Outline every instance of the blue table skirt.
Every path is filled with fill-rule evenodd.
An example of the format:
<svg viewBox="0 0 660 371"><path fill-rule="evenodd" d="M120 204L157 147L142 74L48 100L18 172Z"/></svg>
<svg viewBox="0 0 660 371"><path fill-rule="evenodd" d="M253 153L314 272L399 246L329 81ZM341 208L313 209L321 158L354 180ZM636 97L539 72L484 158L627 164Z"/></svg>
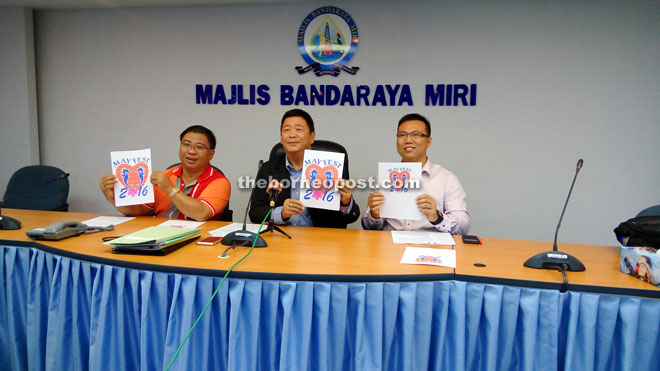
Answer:
<svg viewBox="0 0 660 371"><path fill-rule="evenodd" d="M363 370L660 370L660 300L575 292L561 293L557 291L455 281L366 283L253 280L228 278L170 369L175 370ZM148 271L87 262L48 253L35 248L0 246L0 356L1 368L16 370L164 370L222 278Z"/></svg>

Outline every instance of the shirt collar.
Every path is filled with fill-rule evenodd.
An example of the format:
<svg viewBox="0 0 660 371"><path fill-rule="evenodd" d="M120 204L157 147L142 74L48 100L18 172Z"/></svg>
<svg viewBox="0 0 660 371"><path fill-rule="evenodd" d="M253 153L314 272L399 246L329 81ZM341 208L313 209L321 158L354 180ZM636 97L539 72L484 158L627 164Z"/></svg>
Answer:
<svg viewBox="0 0 660 371"><path fill-rule="evenodd" d="M285 165L290 174L294 174L299 172L302 171L302 167L301 170L296 170L290 163L287 156L285 154Z"/></svg>
<svg viewBox="0 0 660 371"><path fill-rule="evenodd" d="M210 163L209 163L207 167L204 171L197 179L194 183L198 183L202 182L208 178L209 177L213 175L216 170L212 167ZM183 165L181 164L174 169L172 173L178 177L182 176Z"/></svg>
<svg viewBox="0 0 660 371"><path fill-rule="evenodd" d="M431 174L431 170L433 166L433 164L429 158L427 156L426 163L423 165L422 170L422 174L430 175Z"/></svg>

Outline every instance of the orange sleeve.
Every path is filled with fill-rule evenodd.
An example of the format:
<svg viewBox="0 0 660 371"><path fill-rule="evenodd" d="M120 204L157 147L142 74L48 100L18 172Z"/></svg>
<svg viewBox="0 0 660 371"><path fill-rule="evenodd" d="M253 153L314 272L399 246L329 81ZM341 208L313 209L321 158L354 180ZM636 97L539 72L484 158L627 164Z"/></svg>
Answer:
<svg viewBox="0 0 660 371"><path fill-rule="evenodd" d="M170 200L167 194L166 194L158 187L154 187L154 195L155 201L154 203L146 204L147 207L154 209L156 216L162 217L169 207L170 203Z"/></svg>
<svg viewBox="0 0 660 371"><path fill-rule="evenodd" d="M229 201L231 192L231 184L227 178L221 178L211 182L202 192L198 198L201 201L209 207L212 211L214 216L223 212L225 209Z"/></svg>
<svg viewBox="0 0 660 371"><path fill-rule="evenodd" d="M154 203L146 204L146 206L153 209L157 217L162 217L168 209L171 201L168 195L158 187L154 187L154 197L155 201ZM167 170L167 175L170 180L175 186L177 182L177 176L173 174L176 167Z"/></svg>

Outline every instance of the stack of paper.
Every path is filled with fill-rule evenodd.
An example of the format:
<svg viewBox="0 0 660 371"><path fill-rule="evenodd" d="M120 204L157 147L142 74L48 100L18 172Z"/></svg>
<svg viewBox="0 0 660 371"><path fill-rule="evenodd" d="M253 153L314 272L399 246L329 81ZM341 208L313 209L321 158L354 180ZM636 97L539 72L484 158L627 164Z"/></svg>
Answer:
<svg viewBox="0 0 660 371"><path fill-rule="evenodd" d="M172 219L170 219L158 225L165 226L167 226L183 228L199 228L202 224L206 223L203 221L201 222L188 220Z"/></svg>
<svg viewBox="0 0 660 371"><path fill-rule="evenodd" d="M410 244L455 245L455 241L450 233L425 231L392 231L391 233L394 244Z"/></svg>
<svg viewBox="0 0 660 371"><path fill-rule="evenodd" d="M135 217L128 217L106 216L100 216L87 220L82 223L85 224L89 227L93 227L108 228L106 227L117 225L130 220L135 219Z"/></svg>

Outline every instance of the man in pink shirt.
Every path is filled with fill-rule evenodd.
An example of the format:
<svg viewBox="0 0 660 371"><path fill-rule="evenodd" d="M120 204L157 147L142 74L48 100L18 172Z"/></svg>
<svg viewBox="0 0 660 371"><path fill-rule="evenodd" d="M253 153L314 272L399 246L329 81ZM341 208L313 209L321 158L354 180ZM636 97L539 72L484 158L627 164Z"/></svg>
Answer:
<svg viewBox="0 0 660 371"><path fill-rule="evenodd" d="M424 116L414 113L406 115L399 121L397 133L397 149L402 158L402 162L422 162L422 177L421 182L422 194L416 198L417 206L425 218L421 220L410 220L387 218L380 218L380 209L385 201L383 193L377 191L369 195L368 202L368 207L362 218L362 225L364 229L386 230L419 230L449 232L453 234L467 234L470 226L470 218L466 206L466 195L460 183L455 175L438 164L432 164L427 155L427 150L432 143L430 123Z"/></svg>

